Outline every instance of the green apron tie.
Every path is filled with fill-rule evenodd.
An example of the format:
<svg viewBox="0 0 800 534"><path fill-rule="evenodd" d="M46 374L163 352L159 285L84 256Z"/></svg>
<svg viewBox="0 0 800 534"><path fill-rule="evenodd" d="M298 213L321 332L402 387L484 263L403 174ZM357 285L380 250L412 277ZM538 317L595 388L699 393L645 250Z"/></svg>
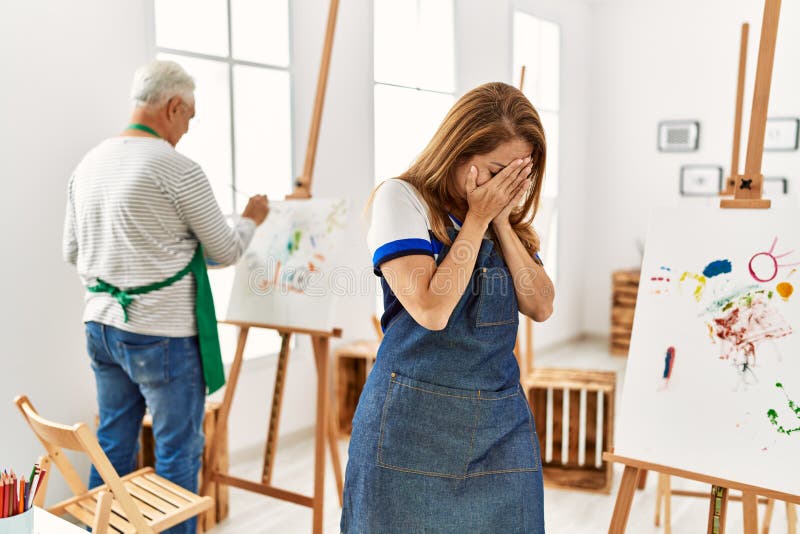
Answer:
<svg viewBox="0 0 800 534"><path fill-rule="evenodd" d="M195 311L199 345L204 377L208 395L222 387L225 383L224 367L222 360L218 334L216 314L202 246L198 244L193 257L189 264L176 274L165 280L151 284L132 288L124 290L99 278L96 285L87 288L88 291L95 293L108 293L119 303L123 310L124 322L128 322L127 308L133 301L133 296L148 293L171 285L190 273L194 275L196 284Z"/></svg>

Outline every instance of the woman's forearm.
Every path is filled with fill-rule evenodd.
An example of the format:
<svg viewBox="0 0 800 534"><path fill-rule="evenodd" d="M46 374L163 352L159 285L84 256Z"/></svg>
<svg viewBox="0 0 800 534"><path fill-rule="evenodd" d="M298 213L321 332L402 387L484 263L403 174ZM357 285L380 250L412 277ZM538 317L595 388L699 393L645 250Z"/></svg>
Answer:
<svg viewBox="0 0 800 534"><path fill-rule="evenodd" d="M490 221L467 215L463 224L449 252L434 272L427 289L426 296L427 311L431 314L434 321L444 328L450 316L469 285L475 266L482 241Z"/></svg>
<svg viewBox="0 0 800 534"><path fill-rule="evenodd" d="M500 243L506 263L512 276L520 310L525 315L539 322L546 320L552 314L554 294L554 287L549 277L541 266L532 259L525 247L510 225L500 225L494 224L494 231Z"/></svg>

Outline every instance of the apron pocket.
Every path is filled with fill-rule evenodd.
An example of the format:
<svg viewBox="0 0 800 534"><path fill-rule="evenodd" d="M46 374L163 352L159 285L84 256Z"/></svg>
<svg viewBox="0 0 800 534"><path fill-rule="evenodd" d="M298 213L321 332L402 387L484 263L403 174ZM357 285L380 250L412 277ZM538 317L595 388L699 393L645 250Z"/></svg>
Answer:
<svg viewBox="0 0 800 534"><path fill-rule="evenodd" d="M538 440L535 434L532 417L526 400L520 388L516 387L512 390L482 395L479 406L480 413L471 460L468 470L468 476L475 476L523 471L538 471L541 466Z"/></svg>
<svg viewBox="0 0 800 534"><path fill-rule="evenodd" d="M513 281L506 268L502 267L483 267L479 273L479 293L476 326L481 327L501 325L513 323L518 320L518 310L516 296L514 289Z"/></svg>
<svg viewBox="0 0 800 534"><path fill-rule="evenodd" d="M138 384L150 386L164 385L169 382L168 367L168 351L169 339L150 344L140 345L118 342L129 374L132 381Z"/></svg>
<svg viewBox="0 0 800 534"><path fill-rule="evenodd" d="M465 478L478 417L478 400L474 391L448 388L419 381L392 373L383 410L377 454L378 465L385 468L426 475L453 478Z"/></svg>

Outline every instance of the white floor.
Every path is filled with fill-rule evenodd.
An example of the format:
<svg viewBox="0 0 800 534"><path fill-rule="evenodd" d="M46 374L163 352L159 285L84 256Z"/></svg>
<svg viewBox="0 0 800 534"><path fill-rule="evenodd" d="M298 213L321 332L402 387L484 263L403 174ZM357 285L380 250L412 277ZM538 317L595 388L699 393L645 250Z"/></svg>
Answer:
<svg viewBox="0 0 800 534"><path fill-rule="evenodd" d="M311 531L311 513L309 509L233 488L230 489L230 517L214 530L214 534L305 533ZM607 532L622 469L618 465L615 471L614 487L610 496L571 491L545 489L545 513L546 525L548 533L591 534ZM618 371L618 392L623 386L626 358L609 356L605 340L591 340L565 346L547 353L536 354L536 367L587 368ZM307 494L311 493L313 461L313 438L305 439L279 447L273 481L277 486ZM705 499L681 497L674 497L672 505L672 532L676 534L706 533L708 503ZM633 534L657 533L664 530L654 526L656 474L650 473L645 489L636 493L628 525L627 532ZM325 508L325 533L338 533L340 510L330 465L328 461ZM255 458L250 461L234 464L231 469L233 475L256 479L261 469L261 460ZM732 502L728 505L727 534L742 533L741 504ZM781 502L776 506L770 533L787 533L785 508ZM673 489L690 489L707 492L708 486L681 480L673 479ZM347 442L341 441L342 462L346 461ZM760 505L760 513L763 517L764 506Z"/></svg>

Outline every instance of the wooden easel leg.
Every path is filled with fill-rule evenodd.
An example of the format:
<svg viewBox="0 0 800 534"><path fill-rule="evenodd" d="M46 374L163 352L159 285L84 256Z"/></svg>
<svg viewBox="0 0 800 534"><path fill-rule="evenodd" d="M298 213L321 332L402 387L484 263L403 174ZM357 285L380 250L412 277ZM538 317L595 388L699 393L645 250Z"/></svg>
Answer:
<svg viewBox="0 0 800 534"><path fill-rule="evenodd" d="M337 434L333 417L328 417L328 439L330 450L332 463L339 501L340 508L343 506L343 481L342 468L339 454Z"/></svg>
<svg viewBox="0 0 800 534"><path fill-rule="evenodd" d="M743 506L744 534L758 534L758 522L757 495L750 493L743 493L742 498Z"/></svg>
<svg viewBox="0 0 800 534"><path fill-rule="evenodd" d="M665 474L663 491L664 507L664 528L665 534L671 534L671 500L672 496L671 487L671 476Z"/></svg>
<svg viewBox="0 0 800 534"><path fill-rule="evenodd" d="M668 475L659 472L658 477L656 493L656 505L654 523L655 527L660 527L661 521L661 513L664 501L664 480Z"/></svg>
<svg viewBox="0 0 800 534"><path fill-rule="evenodd" d="M770 527L775 504L774 499L768 498L767 500L765 514L763 519L762 534L768 534Z"/></svg>
<svg viewBox="0 0 800 534"><path fill-rule="evenodd" d="M229 413L241 369L243 355L249 331L249 326L240 327L234 360L228 377L223 400L218 413L218 418L215 423L214 436L205 459L206 468L203 472L203 478L199 495L206 495L217 468L217 453L221 445L221 439L228 434L222 430L227 426Z"/></svg>
<svg viewBox="0 0 800 534"><path fill-rule="evenodd" d="M277 450L277 443L280 419L285 383L291 337L291 333L281 333L282 341L277 364L276 374L270 416L267 440L265 450L262 472L262 482L265 484L270 484Z"/></svg>
<svg viewBox="0 0 800 534"><path fill-rule="evenodd" d="M638 478L639 469L631 466L626 465L623 473L622 478L618 492L616 502L609 529L609 534L623 534L625 531L630 512Z"/></svg>
<svg viewBox="0 0 800 534"><path fill-rule="evenodd" d="M792 503L786 502L786 510L788 529L788 534L797 534L797 516L796 505Z"/></svg>
<svg viewBox="0 0 800 534"><path fill-rule="evenodd" d="M709 507L708 529L707 530L708 534L724 534L726 517L728 494L728 489L720 486L712 486Z"/></svg>
<svg viewBox="0 0 800 534"><path fill-rule="evenodd" d="M315 456L313 510L313 534L322 534L323 528L324 485L325 467L325 444L328 424L329 384L328 363L329 341L327 337L312 336L312 342L314 355L317 365L318 374L317 387L317 408L315 434Z"/></svg>

